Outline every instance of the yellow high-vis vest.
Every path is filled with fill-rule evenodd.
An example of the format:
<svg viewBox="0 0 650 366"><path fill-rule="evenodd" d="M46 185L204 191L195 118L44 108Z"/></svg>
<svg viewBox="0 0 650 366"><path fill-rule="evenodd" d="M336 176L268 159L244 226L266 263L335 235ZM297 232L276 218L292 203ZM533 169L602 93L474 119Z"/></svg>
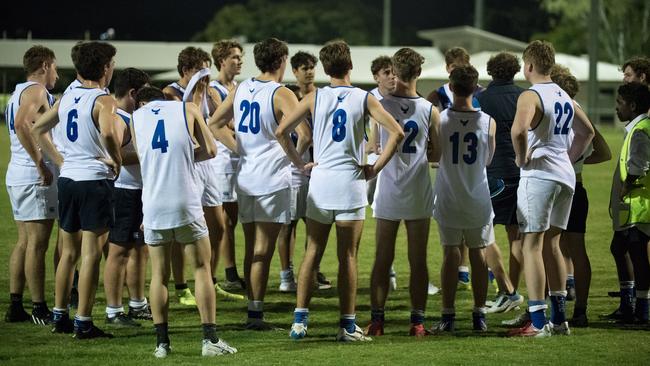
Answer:
<svg viewBox="0 0 650 366"><path fill-rule="evenodd" d="M625 196L622 199L623 204L619 213L620 225L625 226L636 224L650 224L650 174L647 174L635 180L634 185L639 187L634 188ZM650 137L650 119L646 117L637 123L627 135L622 146L619 161L619 169L621 182L624 186L628 175L627 168L627 162L629 158L630 143L633 135L636 131L641 131ZM629 211L625 208L629 207Z"/></svg>

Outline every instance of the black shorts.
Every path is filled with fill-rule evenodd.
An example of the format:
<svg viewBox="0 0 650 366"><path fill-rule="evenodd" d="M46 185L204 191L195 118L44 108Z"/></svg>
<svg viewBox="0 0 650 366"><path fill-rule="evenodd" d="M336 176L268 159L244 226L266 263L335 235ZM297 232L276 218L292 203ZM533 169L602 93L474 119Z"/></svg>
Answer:
<svg viewBox="0 0 650 366"><path fill-rule="evenodd" d="M60 227L67 232L77 232L81 230L90 231L105 228L107 229L111 227L113 219L112 200L112 181L107 180L77 181L64 177L60 177L57 181L58 189L58 204Z"/></svg>
<svg viewBox="0 0 650 366"><path fill-rule="evenodd" d="M500 224L503 225L516 225L518 224L516 212L517 210L517 192L519 181L519 177L514 178L504 178L503 180L505 184L504 190L491 199L493 209L495 216L493 220L494 225Z"/></svg>
<svg viewBox="0 0 650 366"><path fill-rule="evenodd" d="M581 233L586 233L586 224L589 204L586 190L585 189L581 182L576 182L568 224L565 230L566 232Z"/></svg>
<svg viewBox="0 0 650 366"><path fill-rule="evenodd" d="M143 232L140 228L143 219L142 204L142 190L114 188L113 193L113 200L114 222L109 234L109 241L120 246L140 245L144 245L144 236Z"/></svg>

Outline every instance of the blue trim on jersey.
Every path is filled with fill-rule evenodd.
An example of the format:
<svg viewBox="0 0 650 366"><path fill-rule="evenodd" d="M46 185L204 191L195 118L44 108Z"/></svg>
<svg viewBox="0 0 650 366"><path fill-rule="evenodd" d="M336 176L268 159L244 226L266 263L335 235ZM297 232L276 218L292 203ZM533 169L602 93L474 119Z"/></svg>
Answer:
<svg viewBox="0 0 650 366"><path fill-rule="evenodd" d="M316 112L318 93L318 87L315 91L314 101L314 105L312 117L312 131L313 129L313 121L317 120L316 119ZM312 133L313 135L313 130Z"/></svg>
<svg viewBox="0 0 650 366"><path fill-rule="evenodd" d="M100 94L96 96L91 105L90 113L91 119L93 122L93 124L97 130L101 135L101 130L100 130L98 121L96 121L95 122L93 113L94 109L94 106L96 101L99 97L107 95L107 94L103 93L105 94ZM96 88L90 88L93 89L98 89Z"/></svg>
<svg viewBox="0 0 650 366"><path fill-rule="evenodd" d="M222 103L225 99L226 99L227 95L221 91L222 90L215 86L212 86L218 93L220 95Z"/></svg>
<svg viewBox="0 0 650 366"><path fill-rule="evenodd" d="M451 108L447 108L450 110L455 112L464 113L477 113L481 111L479 110L465 111L454 109L453 107Z"/></svg>
<svg viewBox="0 0 650 366"><path fill-rule="evenodd" d="M422 98L421 96L417 96L413 97L405 96L395 95L393 94L390 96L398 98L409 99L416 100Z"/></svg>
<svg viewBox="0 0 650 366"><path fill-rule="evenodd" d="M187 119L186 108L186 102L182 102L183 104L183 116L187 132L191 140L192 136L191 133L190 133Z"/></svg>
<svg viewBox="0 0 650 366"><path fill-rule="evenodd" d="M364 100L364 140L369 142L369 138L367 132L367 126L369 119L370 118L367 118L369 114L367 106L367 102L370 94L372 93L368 92L367 92L365 97Z"/></svg>
<svg viewBox="0 0 650 366"><path fill-rule="evenodd" d="M252 79L252 81L255 81L263 83L267 83L273 80L261 80L257 79L254 77L250 79Z"/></svg>
<svg viewBox="0 0 650 366"><path fill-rule="evenodd" d="M128 128L130 121L129 117L126 116L120 113L116 113L120 116L127 126Z"/></svg>
<svg viewBox="0 0 650 366"><path fill-rule="evenodd" d="M346 85L336 86L329 85L325 87L334 88L356 88L353 86L344 86Z"/></svg>
<svg viewBox="0 0 650 366"><path fill-rule="evenodd" d="M41 85L38 83L33 83L35 84L31 84L24 88L20 93L18 97L18 105L16 111L17 114L17 111L20 106L20 102L23 92L29 88L30 87L36 85Z"/></svg>
<svg viewBox="0 0 650 366"><path fill-rule="evenodd" d="M533 91L539 97L542 109L542 114L539 120L538 122L537 120L537 124L534 128L530 128L529 131L533 131L541 124L542 120L544 117L544 103L540 94L536 90L532 89L527 89Z"/></svg>
<svg viewBox="0 0 650 366"><path fill-rule="evenodd" d="M271 104L273 116L277 126L279 123L275 114L274 105L274 96L278 89L279 89L282 87L281 85L274 89L271 95Z"/></svg>

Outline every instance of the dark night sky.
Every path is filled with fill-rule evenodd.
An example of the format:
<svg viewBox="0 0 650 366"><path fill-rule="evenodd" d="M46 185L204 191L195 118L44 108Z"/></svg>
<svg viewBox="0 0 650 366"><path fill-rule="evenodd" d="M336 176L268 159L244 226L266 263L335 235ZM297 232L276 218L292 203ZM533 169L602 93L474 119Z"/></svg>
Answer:
<svg viewBox="0 0 650 366"><path fill-rule="evenodd" d="M110 2L57 0L51 1L12 1L10 6L0 13L0 31L6 31L8 38L24 38L31 29L33 38L60 39L83 39L85 30L89 30L94 40L109 27L116 28L116 40L187 41L204 26L223 5L247 2L243 0L157 0L117 0ZM414 36L416 30L473 24L473 0L450 1L446 0L393 0L393 44L428 44ZM546 16L537 11L539 0L485 0L485 24L490 31L525 41L536 31L544 31ZM375 7L380 20L383 0L361 0L368 6Z"/></svg>

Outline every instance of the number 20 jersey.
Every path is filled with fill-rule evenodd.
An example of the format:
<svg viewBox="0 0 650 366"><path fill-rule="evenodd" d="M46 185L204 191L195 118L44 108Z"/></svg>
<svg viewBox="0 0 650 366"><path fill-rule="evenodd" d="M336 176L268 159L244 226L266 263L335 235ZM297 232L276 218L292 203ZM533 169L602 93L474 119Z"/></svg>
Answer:
<svg viewBox="0 0 650 366"><path fill-rule="evenodd" d="M152 101L134 112L132 121L142 178L143 224L146 229L160 230L177 228L191 223L204 216L199 193L195 182L197 178L194 165L194 148L187 124L185 110L185 103L178 101Z"/></svg>
<svg viewBox="0 0 650 366"><path fill-rule="evenodd" d="M568 155L572 139L570 133L573 124L574 106L572 99L556 83L539 83L531 86L529 90L533 91L539 96L543 111L543 115L537 126L533 125L538 121L534 121L528 133L528 150L532 151L531 158L528 164L521 168L521 177L533 177L557 182L567 186L572 192L575 185L575 173Z"/></svg>
<svg viewBox="0 0 650 366"><path fill-rule="evenodd" d="M314 161L317 165L312 171L307 202L312 202L317 208L331 210L346 210L359 208L367 205L366 181L361 165L363 164L363 143L365 136L366 113L368 92L355 87L347 86L327 87L317 89L314 103L313 130Z"/></svg>
<svg viewBox="0 0 650 366"><path fill-rule="evenodd" d="M253 196L267 195L290 187L291 179L290 163L284 151L274 135L279 123L275 117L273 99L276 92L282 85L274 81L263 81L251 78L241 82L236 91L233 104L234 112L235 134L238 145L240 160L237 176L238 193Z"/></svg>
<svg viewBox="0 0 650 366"><path fill-rule="evenodd" d="M434 217L439 224L451 228L466 229L479 228L489 224L494 216L487 179L486 166L489 155L489 130L491 117L482 111L457 111L450 108L441 112L440 141L442 153L435 183Z"/></svg>
<svg viewBox="0 0 650 366"><path fill-rule="evenodd" d="M77 181L83 181L109 179L113 179L114 175L107 165L97 159L99 157L110 158L100 139L100 130L93 116L93 111L97 98L107 95L105 91L97 88L76 87L63 95L59 106L58 115L61 126L59 143L65 152L64 161L60 174L61 177L65 177Z"/></svg>

